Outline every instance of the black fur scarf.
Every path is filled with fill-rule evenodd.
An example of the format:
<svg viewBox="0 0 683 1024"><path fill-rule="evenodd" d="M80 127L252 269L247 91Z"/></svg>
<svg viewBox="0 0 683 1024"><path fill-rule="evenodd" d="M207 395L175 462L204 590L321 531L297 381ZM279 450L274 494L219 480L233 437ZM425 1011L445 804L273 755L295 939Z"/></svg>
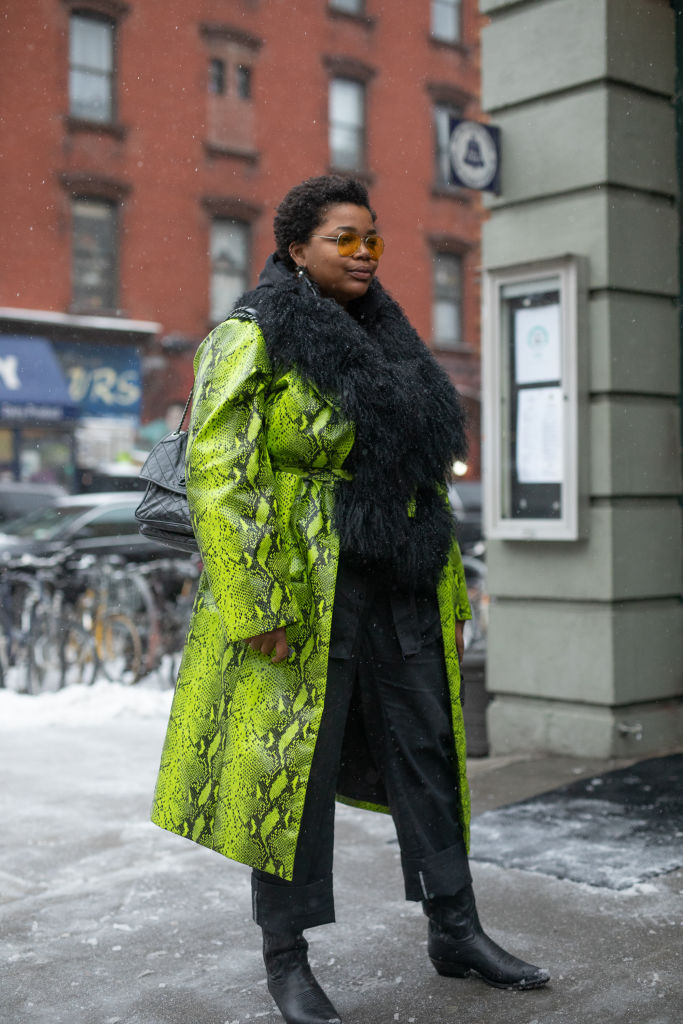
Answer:
<svg viewBox="0 0 683 1024"><path fill-rule="evenodd" d="M353 480L339 482L334 522L345 558L372 568L400 586L418 590L433 587L448 556L454 532L454 518L445 499L443 485L455 459L463 459L466 453L465 415L457 392L407 319L400 307L374 279L366 295L344 308L334 300L322 297L312 281L299 279L275 257L271 256L255 289L243 295L238 304L255 308L273 367L285 369L292 366L335 404L355 426L355 444L343 467L353 472Z"/></svg>

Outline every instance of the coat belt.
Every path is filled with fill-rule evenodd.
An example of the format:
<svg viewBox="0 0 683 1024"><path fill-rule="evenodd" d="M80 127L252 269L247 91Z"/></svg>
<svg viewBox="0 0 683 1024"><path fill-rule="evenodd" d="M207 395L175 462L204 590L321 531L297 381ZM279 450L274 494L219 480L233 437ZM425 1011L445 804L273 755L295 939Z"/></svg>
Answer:
<svg viewBox="0 0 683 1024"><path fill-rule="evenodd" d="M317 480L323 483L333 483L337 480L341 479L346 480L353 480L353 475L349 472L340 468L306 468L291 466L284 466L273 464L272 468L275 473L280 473L293 475L307 479L309 478Z"/></svg>

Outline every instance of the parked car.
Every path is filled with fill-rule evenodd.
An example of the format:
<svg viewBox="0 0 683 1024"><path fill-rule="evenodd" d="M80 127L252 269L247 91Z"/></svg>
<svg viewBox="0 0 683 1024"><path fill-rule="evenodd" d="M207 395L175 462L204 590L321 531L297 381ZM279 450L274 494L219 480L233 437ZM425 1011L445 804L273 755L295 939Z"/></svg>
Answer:
<svg viewBox="0 0 683 1024"><path fill-rule="evenodd" d="M462 552L468 552L483 539L483 532L481 494L481 484L477 481L460 481L449 485L448 490L449 498L456 520L456 533Z"/></svg>
<svg viewBox="0 0 683 1024"><path fill-rule="evenodd" d="M138 491L69 495L59 498L50 506L3 524L0 536L0 561L25 554L50 555L69 546L76 554L119 555L128 560L145 560L168 556L167 550L139 534L134 512L142 497Z"/></svg>
<svg viewBox="0 0 683 1024"><path fill-rule="evenodd" d="M66 495L66 490L58 484L18 482L13 480L0 482L0 524L51 505L60 497Z"/></svg>
<svg viewBox="0 0 683 1024"><path fill-rule="evenodd" d="M77 490L82 493L88 493L142 490L146 488L147 482L139 477L140 466L123 463L112 463L88 469L82 468L78 470Z"/></svg>

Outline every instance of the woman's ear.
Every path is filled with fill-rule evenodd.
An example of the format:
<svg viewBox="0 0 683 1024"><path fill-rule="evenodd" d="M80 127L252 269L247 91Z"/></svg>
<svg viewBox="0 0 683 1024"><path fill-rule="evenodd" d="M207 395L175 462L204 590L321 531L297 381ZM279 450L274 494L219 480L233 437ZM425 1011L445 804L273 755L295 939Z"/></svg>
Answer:
<svg viewBox="0 0 683 1024"><path fill-rule="evenodd" d="M299 266L305 267L306 260L305 257L305 243L301 242L294 242L290 244L288 251L290 256L295 263Z"/></svg>

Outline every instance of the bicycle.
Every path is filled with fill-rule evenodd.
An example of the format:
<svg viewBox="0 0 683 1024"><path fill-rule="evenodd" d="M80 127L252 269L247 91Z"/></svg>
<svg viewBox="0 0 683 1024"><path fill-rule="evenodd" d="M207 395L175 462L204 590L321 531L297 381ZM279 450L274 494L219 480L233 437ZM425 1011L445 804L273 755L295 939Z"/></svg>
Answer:
<svg viewBox="0 0 683 1024"><path fill-rule="evenodd" d="M41 589L31 574L11 563L3 567L0 577L0 687L14 690L21 693L33 693L35 673L34 653L32 640L35 609L41 598Z"/></svg>
<svg viewBox="0 0 683 1024"><path fill-rule="evenodd" d="M0 686L6 686L9 680L13 688L25 693L36 693L46 688L57 690L72 683L88 685L94 681L97 668L97 659L92 638L74 621L65 597L70 576L66 565L72 552L68 551L46 558L23 556L18 562L5 565L0 582L2 597L0 604L0 621L2 625L0 648Z"/></svg>
<svg viewBox="0 0 683 1024"><path fill-rule="evenodd" d="M148 615L142 628L147 630L149 660L149 671L155 670L162 673L162 678L170 687L175 684L184 642L196 593L197 584L201 571L201 563L197 555L188 558L160 559L147 565L135 565L135 585L143 596Z"/></svg>
<svg viewBox="0 0 683 1024"><path fill-rule="evenodd" d="M143 647L140 632L132 616L120 610L122 605L117 593L117 587L125 576L118 559L97 560L92 556L84 556L74 567L76 578L82 582L74 605L73 614L80 627L93 638L98 667L109 681L130 684L137 682L141 676L143 667Z"/></svg>

